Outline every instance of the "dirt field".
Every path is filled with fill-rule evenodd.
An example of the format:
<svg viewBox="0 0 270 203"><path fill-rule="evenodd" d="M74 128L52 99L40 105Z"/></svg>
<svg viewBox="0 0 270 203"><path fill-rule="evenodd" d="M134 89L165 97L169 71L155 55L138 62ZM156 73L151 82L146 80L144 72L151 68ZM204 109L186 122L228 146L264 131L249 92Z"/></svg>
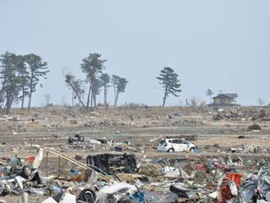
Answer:
<svg viewBox="0 0 270 203"><path fill-rule="evenodd" d="M185 108L122 108L105 110L101 108L94 112L86 112L84 111L52 107L54 108L32 110L30 113L26 111L14 110L11 115L0 117L0 136L1 140L0 147L2 157L12 157L16 154L22 158L36 155L36 149L30 145L36 144L52 148L55 150L66 154L73 158L78 154L82 155L83 159L88 155L107 152L111 152L111 148L98 146L84 147L72 147L66 143L69 137L78 134L87 138L106 138L115 142L128 141L132 144L126 148L124 146L122 151L134 153L141 159L148 159L164 157L171 158L178 157L185 159L200 160L210 158L221 157L225 158L232 157L241 157L244 161L252 159L269 160L270 142L270 121L253 120L248 116L214 121L212 113L206 112L193 112L189 109ZM158 139L168 135L172 136L185 135L198 135L198 139L192 142L200 148L200 153L175 153L158 152L156 148ZM248 126L255 123L261 125L261 130L248 131ZM241 148L246 150L234 152L231 148ZM11 202L16 200L7 199ZM254 148L259 149L254 151Z"/></svg>
<svg viewBox="0 0 270 203"><path fill-rule="evenodd" d="M134 147L146 146L146 156L166 156L155 151L155 147L158 139L168 135L198 135L198 140L193 142L200 148L201 153L206 155L213 152L222 153L225 149L237 146L244 145L260 146L267 149L269 148L270 140L270 121L252 121L247 118L213 121L211 113L193 113L183 108L149 108L127 109L111 109L109 110L99 109L95 112L89 113L78 110L73 110L57 108L37 109L29 113L14 110L10 117L4 116L0 118L1 125L0 126L1 149L3 155L13 153L17 150L20 154L33 155L32 151L27 149L28 144L36 144L55 147L72 154L82 149L70 149L67 145L67 138L77 133L88 138L97 138L104 137L118 141L122 141L129 140ZM247 131L248 126L254 123L258 123L263 129L259 131ZM243 139L237 138L242 135ZM89 152L83 150L86 154ZM216 149L213 145L218 146Z"/></svg>

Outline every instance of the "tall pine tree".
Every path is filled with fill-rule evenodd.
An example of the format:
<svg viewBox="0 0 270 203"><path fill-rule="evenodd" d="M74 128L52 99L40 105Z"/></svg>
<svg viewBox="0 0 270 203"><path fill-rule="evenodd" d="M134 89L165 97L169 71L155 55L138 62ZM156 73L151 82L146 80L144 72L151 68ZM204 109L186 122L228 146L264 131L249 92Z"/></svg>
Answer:
<svg viewBox="0 0 270 203"><path fill-rule="evenodd" d="M49 71L47 65L47 63L43 61L41 57L37 55L33 54L29 54L24 56L25 60L25 62L27 65L29 69L29 84L28 82L29 90L29 97L28 110L30 110L31 106L32 96L33 94L36 90L36 86L39 82L41 78L43 78L47 79L46 76Z"/></svg>
<svg viewBox="0 0 270 203"><path fill-rule="evenodd" d="M169 95L172 95L178 97L181 90L180 88L181 86L180 80L178 78L178 74L176 74L172 68L168 67L164 67L157 78L162 86L164 90L163 103L163 107L165 106L166 100Z"/></svg>

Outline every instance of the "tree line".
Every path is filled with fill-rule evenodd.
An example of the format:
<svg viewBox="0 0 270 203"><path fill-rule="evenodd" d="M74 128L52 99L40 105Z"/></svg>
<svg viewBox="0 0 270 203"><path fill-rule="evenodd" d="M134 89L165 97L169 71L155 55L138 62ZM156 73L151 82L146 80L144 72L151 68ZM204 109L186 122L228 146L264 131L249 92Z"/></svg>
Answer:
<svg viewBox="0 0 270 203"><path fill-rule="evenodd" d="M36 91L36 88L39 83L41 78L47 79L47 75L49 72L48 64L39 56L35 54L17 55L10 52L6 52L0 56L0 82L1 86L0 91L0 110L5 113L9 113L13 104L21 102L21 109L24 109L26 100L28 99L27 109L30 110L33 95ZM90 53L87 57L83 58L80 67L81 71L85 74L85 79L78 79L71 73L65 74L65 83L72 92L72 100L78 100L80 106L88 110L97 108L97 96L103 92L104 98L103 105L108 106L107 98L108 96L108 89L112 86L114 93L114 106L117 106L119 95L125 92L128 81L126 78L114 74L111 76L104 72L106 68L105 64L106 60L102 58L100 53ZM162 105L164 106L169 95L176 96L178 97L181 90L181 85L178 74L170 67L164 67L157 78L163 89L164 93L162 100Z"/></svg>
<svg viewBox="0 0 270 203"><path fill-rule="evenodd" d="M0 108L2 112L9 114L12 104L16 103L21 102L21 108L24 109L25 98L26 100L28 97L28 111L31 108L32 96L36 90L37 84L39 84L41 77L46 79L46 75L49 71L46 61L45 63L40 56L33 54L21 55L17 55L13 53L7 52L0 56L0 82L1 86L0 91Z"/></svg>
<svg viewBox="0 0 270 203"><path fill-rule="evenodd" d="M107 60L101 59L101 54L93 53L87 57L82 60L81 67L82 72L85 73L85 80L77 79L71 73L65 75L65 81L67 85L72 91L74 95L74 98L77 98L81 106L85 107L88 110L97 108L96 98L100 93L101 89L104 94L104 100L103 105L108 106L107 100L108 90L109 87L112 86L114 91L114 106L118 106L117 105L119 94L125 92L126 86L128 82L127 79L121 77L116 75L109 76L108 74L103 72L105 68L104 64ZM168 67L164 67L157 78L162 86L164 93L162 105L165 106L166 101L170 94L177 97L181 95L178 94L183 90L180 89L181 85L178 74L174 72L172 68ZM82 98L85 92L83 88L83 84L88 84L87 101L88 102L84 103Z"/></svg>
<svg viewBox="0 0 270 203"><path fill-rule="evenodd" d="M125 92L128 81L126 78L121 77L117 75L110 75L104 72L105 68L105 62L107 61L101 58L101 54L95 53L90 53L87 57L83 59L80 67L82 71L85 75L85 79L76 79L75 76L70 73L65 75L65 82L68 88L72 90L73 98L78 100L81 106L85 107L87 110L92 109L97 109L97 96L103 91L104 96L104 100L103 105L108 106L107 100L108 90L109 87L112 86L114 90L114 106L117 106L119 94ZM87 85L87 90L83 89L83 85ZM86 102L83 98L86 93Z"/></svg>

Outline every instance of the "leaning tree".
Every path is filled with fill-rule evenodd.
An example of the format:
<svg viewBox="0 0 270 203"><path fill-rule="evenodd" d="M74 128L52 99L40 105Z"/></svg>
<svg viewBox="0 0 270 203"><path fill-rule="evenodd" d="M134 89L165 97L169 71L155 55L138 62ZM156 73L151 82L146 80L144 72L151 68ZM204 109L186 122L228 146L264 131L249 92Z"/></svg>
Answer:
<svg viewBox="0 0 270 203"><path fill-rule="evenodd" d="M168 67L164 67L161 71L159 75L159 77L155 77L159 80L159 82L162 86L164 90L163 103L163 107L165 106L166 100L169 95L172 95L176 97L180 96L181 95L177 94L181 92L180 86L181 88L181 84L179 79L178 78L178 74L176 74L172 68Z"/></svg>
<svg viewBox="0 0 270 203"><path fill-rule="evenodd" d="M71 89L73 93L72 92L72 107L73 105L73 97L74 99L73 92L75 94L75 98L78 98L79 102L81 106L85 107L85 105L82 99L82 96L84 92L82 85L82 81L79 79L75 79L75 76L71 74L66 74L65 77L65 82L68 87L69 88Z"/></svg>
<svg viewBox="0 0 270 203"><path fill-rule="evenodd" d="M125 78L120 77L116 75L113 75L112 78L112 82L111 80L114 90L115 95L114 104L115 108L117 105L119 94L120 93L125 92L126 86L128 82Z"/></svg>

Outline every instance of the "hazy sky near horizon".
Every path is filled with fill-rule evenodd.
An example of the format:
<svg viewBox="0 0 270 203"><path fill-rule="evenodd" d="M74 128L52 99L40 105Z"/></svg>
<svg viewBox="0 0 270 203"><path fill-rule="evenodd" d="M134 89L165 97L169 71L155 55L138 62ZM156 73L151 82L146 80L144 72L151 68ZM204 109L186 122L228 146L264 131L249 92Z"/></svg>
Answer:
<svg viewBox="0 0 270 203"><path fill-rule="evenodd" d="M216 94L219 90L230 93L239 93L238 102L244 105L256 105L258 98L262 98L267 104L270 100L270 0L264 0L151 0L138 0L134 1L120 0L108 1L76 0L0 0L0 55L6 51L22 54L34 53L40 55L48 64L50 71L47 81L42 81L43 87L36 92L33 97L33 105L37 106L45 103L44 95L50 93L53 104L60 104L64 101L70 104L71 98L71 92L64 84L64 72L71 72L79 78L84 79L80 66L82 59L90 53L101 53L103 58L107 60L105 72L118 75L127 78L129 82L125 93L120 95L119 103L129 102L142 103L149 105L161 105L163 93L156 78L163 67L170 66L179 74L182 85L182 92L180 97L168 97L167 105L185 104L185 99L196 97L209 101L205 94L206 89L211 88ZM114 94L110 90L109 100L112 104ZM103 93L98 100L103 101Z"/></svg>

